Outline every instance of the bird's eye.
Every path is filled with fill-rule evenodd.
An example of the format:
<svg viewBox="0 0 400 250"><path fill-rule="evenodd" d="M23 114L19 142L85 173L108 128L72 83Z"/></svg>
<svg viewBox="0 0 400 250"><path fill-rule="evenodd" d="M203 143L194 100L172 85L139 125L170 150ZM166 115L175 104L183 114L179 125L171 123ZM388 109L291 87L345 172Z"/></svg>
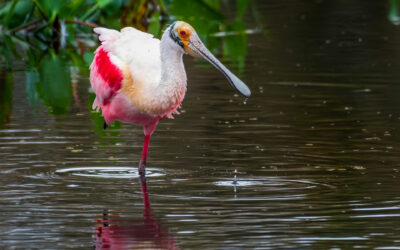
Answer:
<svg viewBox="0 0 400 250"><path fill-rule="evenodd" d="M180 32L181 37L182 36L186 35L186 31L182 30Z"/></svg>

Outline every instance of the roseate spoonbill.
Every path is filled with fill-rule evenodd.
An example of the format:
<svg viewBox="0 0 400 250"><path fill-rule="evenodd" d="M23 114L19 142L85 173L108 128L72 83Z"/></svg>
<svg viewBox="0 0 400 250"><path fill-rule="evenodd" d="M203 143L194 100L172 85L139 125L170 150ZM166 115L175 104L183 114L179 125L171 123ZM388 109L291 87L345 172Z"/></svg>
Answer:
<svg viewBox="0 0 400 250"><path fill-rule="evenodd" d="M138 169L140 174L144 175L150 137L154 131L159 121L166 117L171 119L173 114L180 114L176 109L180 108L186 91L187 80L183 60L183 54L204 58L222 72L234 88L245 97L249 97L251 93L248 87L238 78L233 74L204 46L193 27L182 21L176 21L167 28L163 34L161 40L154 38L151 34L145 33L131 27L124 28L120 31L103 28L95 28L94 32L98 34L101 45L96 50L94 59L90 67L90 82L96 97L92 107L97 110L101 109L105 122L105 128L115 120L144 126L144 140L141 158Z"/></svg>

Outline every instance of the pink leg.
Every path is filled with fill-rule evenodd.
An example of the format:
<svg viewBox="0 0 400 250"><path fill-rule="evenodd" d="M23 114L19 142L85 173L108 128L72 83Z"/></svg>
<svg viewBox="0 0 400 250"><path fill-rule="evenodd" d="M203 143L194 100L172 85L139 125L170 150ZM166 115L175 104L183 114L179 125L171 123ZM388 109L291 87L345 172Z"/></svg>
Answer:
<svg viewBox="0 0 400 250"><path fill-rule="evenodd" d="M146 180L144 175L141 175L140 178L141 189L143 198L144 209L143 213L144 213L145 220L150 220L151 218L151 209L148 196Z"/></svg>
<svg viewBox="0 0 400 250"><path fill-rule="evenodd" d="M141 159L139 165L139 173L142 177L143 176L145 175L145 171L147 156L150 138L150 137L153 133L159 121L158 119L156 120L154 120L150 123L144 126L144 140L142 154Z"/></svg>
<svg viewBox="0 0 400 250"><path fill-rule="evenodd" d="M147 157L148 150L150 138L150 135L145 135L144 137L144 141L143 146L141 159L139 165L139 174L141 175L145 175L145 168Z"/></svg>

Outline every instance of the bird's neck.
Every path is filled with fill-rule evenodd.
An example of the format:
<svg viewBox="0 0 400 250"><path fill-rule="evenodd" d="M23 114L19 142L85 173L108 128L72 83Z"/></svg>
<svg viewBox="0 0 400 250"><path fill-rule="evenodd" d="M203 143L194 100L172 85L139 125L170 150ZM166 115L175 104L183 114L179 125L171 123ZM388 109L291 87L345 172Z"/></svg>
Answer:
<svg viewBox="0 0 400 250"><path fill-rule="evenodd" d="M161 41L161 74L160 85L167 87L182 87L183 84L186 88L186 75L182 57L183 57L182 51L176 49L176 46L173 46L173 41L169 41L171 40L163 38Z"/></svg>
<svg viewBox="0 0 400 250"><path fill-rule="evenodd" d="M176 49L176 45L171 43L175 43L170 38L166 39L164 36L161 40L161 46L160 50L161 54L161 71L160 82L158 83L156 88L148 89L152 92L148 95L152 100L152 102L158 111L156 112L158 115L170 117L172 113L177 113L175 109L179 108L186 91L186 74L182 58L183 56L183 52Z"/></svg>

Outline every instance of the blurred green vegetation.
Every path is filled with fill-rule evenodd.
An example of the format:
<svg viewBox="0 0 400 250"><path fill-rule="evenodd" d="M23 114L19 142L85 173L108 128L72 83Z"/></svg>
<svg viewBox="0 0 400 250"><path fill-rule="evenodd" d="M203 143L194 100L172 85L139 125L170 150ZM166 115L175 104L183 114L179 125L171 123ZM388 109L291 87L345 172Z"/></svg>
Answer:
<svg viewBox="0 0 400 250"><path fill-rule="evenodd" d="M29 101L33 108L37 107L39 103L46 105L52 114L62 114L68 112L72 101L73 92L72 75L74 70L87 71L93 56L93 52L98 43L97 37L92 34L93 27L100 26L117 29L127 26L132 26L160 37L166 26L174 20L182 20L188 22L194 27L209 49L214 52L221 51L224 59L229 60L237 72L243 70L247 48L247 41L248 31L242 17L249 8L250 0L229 1L221 0L79 0L12 0L0 2L0 29L2 34L0 38L0 66L6 79L12 79L12 70L15 64L21 62L26 65L26 90ZM0 103L0 109L6 111L11 105L11 84L2 86L8 91L2 91ZM226 6L236 11L235 16L227 18L221 10ZM0 122L5 123L7 114L1 114Z"/></svg>
<svg viewBox="0 0 400 250"><path fill-rule="evenodd" d="M399 10L399 6L400 0L390 0L390 6L389 13L388 17L391 22L395 25L399 25L400 23L400 18L398 10Z"/></svg>

